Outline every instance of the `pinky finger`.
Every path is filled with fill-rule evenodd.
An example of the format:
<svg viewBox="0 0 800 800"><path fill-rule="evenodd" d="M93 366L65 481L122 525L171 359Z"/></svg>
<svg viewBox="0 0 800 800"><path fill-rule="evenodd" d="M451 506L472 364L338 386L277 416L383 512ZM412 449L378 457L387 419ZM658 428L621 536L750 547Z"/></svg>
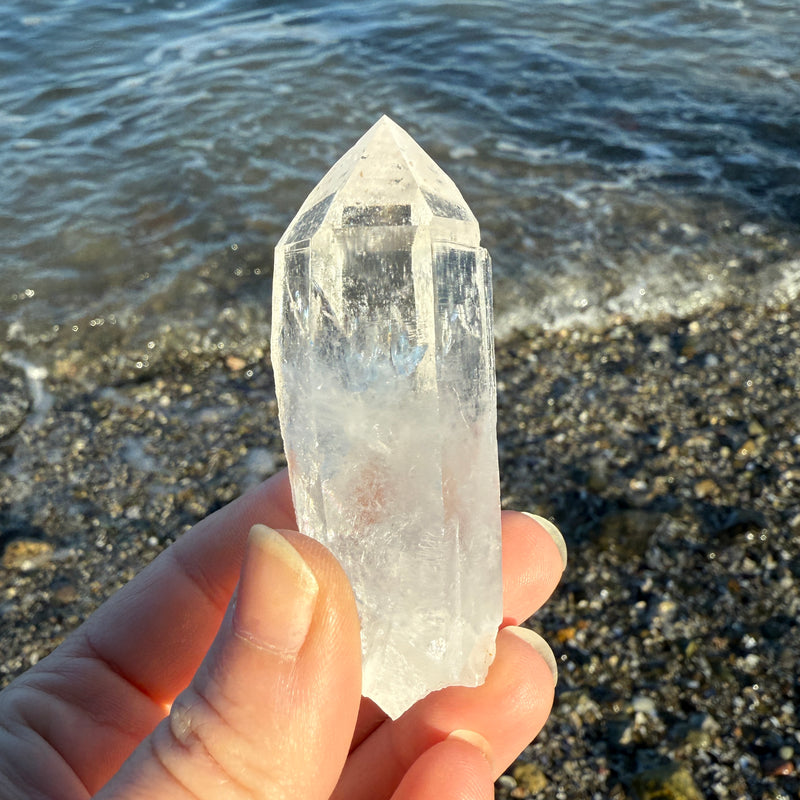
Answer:
<svg viewBox="0 0 800 800"><path fill-rule="evenodd" d="M443 741L426 750L411 766L392 796L392 800L494 800L493 769L490 762L490 748L488 742L481 736L470 731L456 731Z"/></svg>

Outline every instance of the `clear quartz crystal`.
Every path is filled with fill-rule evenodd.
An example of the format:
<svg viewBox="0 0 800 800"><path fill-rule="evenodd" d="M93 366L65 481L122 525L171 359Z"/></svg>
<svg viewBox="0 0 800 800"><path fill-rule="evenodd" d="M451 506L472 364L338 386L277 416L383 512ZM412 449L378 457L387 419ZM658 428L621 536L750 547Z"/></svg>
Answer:
<svg viewBox="0 0 800 800"><path fill-rule="evenodd" d="M502 619L501 545L490 258L479 245L479 225L453 182L404 130L385 115L340 159L312 191L276 247L271 352L282 429L299 529L328 546L343 566L355 591L362 626L363 692L394 718L433 690L452 685L482 684L494 655L496 630Z"/></svg>

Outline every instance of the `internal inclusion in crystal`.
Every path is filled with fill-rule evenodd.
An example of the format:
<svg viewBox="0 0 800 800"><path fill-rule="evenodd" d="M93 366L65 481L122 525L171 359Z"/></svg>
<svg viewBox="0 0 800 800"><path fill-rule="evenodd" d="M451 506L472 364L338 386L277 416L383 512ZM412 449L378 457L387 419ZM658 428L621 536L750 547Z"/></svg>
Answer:
<svg viewBox="0 0 800 800"><path fill-rule="evenodd" d="M330 171L308 197L276 248L273 300L272 356L282 426L299 529L326 544L342 563L355 592L362 624L363 692L394 718L431 691L453 684L477 685L485 679L502 613L500 525L490 259L479 245L479 226L454 184L402 128L383 116Z"/></svg>

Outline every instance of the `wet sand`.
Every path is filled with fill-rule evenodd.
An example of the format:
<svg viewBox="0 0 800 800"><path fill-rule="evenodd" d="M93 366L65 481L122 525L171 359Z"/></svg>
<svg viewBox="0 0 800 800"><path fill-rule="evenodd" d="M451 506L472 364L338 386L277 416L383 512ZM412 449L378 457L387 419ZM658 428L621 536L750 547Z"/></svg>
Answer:
<svg viewBox="0 0 800 800"><path fill-rule="evenodd" d="M504 505L550 516L561 527L570 548L570 563L557 594L530 623L551 641L561 668L556 707L544 732L497 783L497 797L585 798L716 797L794 797L800 790L800 689L796 677L800 639L800 312L788 306L765 311L729 306L710 309L691 318L635 322L620 318L601 330L524 331L498 344L499 438ZM18 361L0 360L0 679L3 685L45 655L103 601L189 526L283 465L272 378L257 336L240 335L220 349L209 341L172 349L168 339L155 342L147 365L112 340L93 352L60 338L51 345L39 372Z"/></svg>

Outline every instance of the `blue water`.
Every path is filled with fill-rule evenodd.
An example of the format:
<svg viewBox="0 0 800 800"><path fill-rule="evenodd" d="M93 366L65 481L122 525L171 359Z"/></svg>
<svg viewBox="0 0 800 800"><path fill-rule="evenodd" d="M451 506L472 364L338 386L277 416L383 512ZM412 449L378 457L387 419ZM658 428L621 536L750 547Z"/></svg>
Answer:
<svg viewBox="0 0 800 800"><path fill-rule="evenodd" d="M406 127L455 180L475 212L494 260L499 329L534 321L550 325L594 322L620 312L636 316L688 310L716 299L793 300L800 288L800 7L798 0L510 0L377 2L118 2L7 0L0 13L0 335L17 347L45 340L55 331L126 319L146 328L207 329L224 316L241 315L267 326L272 247L308 192L331 164L384 112Z"/></svg>

